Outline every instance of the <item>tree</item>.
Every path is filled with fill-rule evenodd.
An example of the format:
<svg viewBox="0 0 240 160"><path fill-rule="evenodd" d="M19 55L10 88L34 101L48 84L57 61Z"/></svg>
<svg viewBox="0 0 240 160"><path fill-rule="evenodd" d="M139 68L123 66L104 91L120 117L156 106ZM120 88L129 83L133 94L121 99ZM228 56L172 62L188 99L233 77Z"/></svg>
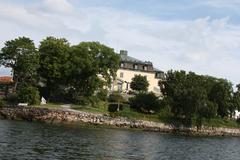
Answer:
<svg viewBox="0 0 240 160"><path fill-rule="evenodd" d="M40 54L40 64L39 73L41 77L40 81L44 84L44 88L46 92L45 95L50 100L56 99L58 94L59 94L64 91L66 82L69 75L69 67L71 62L69 59L69 55L70 45L68 41L66 39L62 38L47 37L47 38L40 42L39 50Z"/></svg>
<svg viewBox="0 0 240 160"><path fill-rule="evenodd" d="M232 101L233 91L232 84L226 80L222 79L219 79L212 88L209 94L210 101L211 101L217 104L218 107L217 110L218 115L222 117L223 118L229 115L229 114L231 115L234 110L234 108L232 108Z"/></svg>
<svg viewBox="0 0 240 160"><path fill-rule="evenodd" d="M40 97L38 89L36 87L25 85L26 86L21 86L21 87L18 92L18 101L21 102L26 102L31 105L38 104L40 104Z"/></svg>
<svg viewBox="0 0 240 160"><path fill-rule="evenodd" d="M109 105L111 106L115 106L113 105L117 104L117 109L115 110L119 111L120 109L120 104L121 106L124 101L124 98L123 97L120 93L116 92L115 92L111 94L110 94L108 98L108 101L114 104Z"/></svg>
<svg viewBox="0 0 240 160"><path fill-rule="evenodd" d="M139 75L135 75L132 79L131 83L130 84L130 88L135 91L142 92L146 92L148 90L149 82L148 82L146 77L144 76Z"/></svg>
<svg viewBox="0 0 240 160"><path fill-rule="evenodd" d="M70 52L70 58L71 63L70 72L69 83L71 86L71 91L73 99L76 99L76 97L88 97L93 95L97 91L103 89L104 86L110 86L111 82L116 76L116 71L118 70L120 57L113 51L115 50L97 42L83 42L75 46L72 46Z"/></svg>
<svg viewBox="0 0 240 160"><path fill-rule="evenodd" d="M18 89L19 83L20 85L29 84L34 84L36 83L37 75L37 70L39 67L39 54L32 40L26 37L19 37L19 38L5 42L5 46L1 49L0 56L0 65L2 65L6 67L10 67L12 69L13 79L15 83L14 89L15 91Z"/></svg>
<svg viewBox="0 0 240 160"><path fill-rule="evenodd" d="M209 77L205 76L198 75L192 72L187 73L184 71L169 71L166 75L166 81L160 81L159 84L164 97L171 107L171 111L177 117L184 118L188 124L191 124L191 119L196 115L200 121L204 118L208 117L209 119L214 117L216 114L214 108L217 104L214 102L210 102L208 95L209 95L209 91L212 85L212 81L209 82Z"/></svg>
<svg viewBox="0 0 240 160"><path fill-rule="evenodd" d="M134 97L129 100L129 101L131 108L133 108L140 112L147 113L151 113L152 111L155 112L159 111L161 106L160 107L160 103L159 99L154 93L150 92L151 93L140 93L138 94Z"/></svg>

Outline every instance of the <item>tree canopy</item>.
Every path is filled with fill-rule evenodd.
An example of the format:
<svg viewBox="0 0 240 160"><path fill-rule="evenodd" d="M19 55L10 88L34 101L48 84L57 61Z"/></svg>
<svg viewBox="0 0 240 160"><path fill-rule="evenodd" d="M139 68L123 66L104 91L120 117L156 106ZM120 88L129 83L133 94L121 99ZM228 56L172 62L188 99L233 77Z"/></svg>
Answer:
<svg viewBox="0 0 240 160"><path fill-rule="evenodd" d="M145 92L148 91L149 83L146 77L144 76L139 75L135 75L132 79L131 83L130 84L130 88L135 91L141 92Z"/></svg>
<svg viewBox="0 0 240 160"><path fill-rule="evenodd" d="M15 88L13 89L17 90L19 85L24 85L24 83L32 83L30 84L36 83L37 71L37 70L39 66L39 54L32 40L26 37L20 37L13 40L7 41L6 41L4 46L1 50L0 55L0 65L11 68L12 69L13 79L15 83Z"/></svg>

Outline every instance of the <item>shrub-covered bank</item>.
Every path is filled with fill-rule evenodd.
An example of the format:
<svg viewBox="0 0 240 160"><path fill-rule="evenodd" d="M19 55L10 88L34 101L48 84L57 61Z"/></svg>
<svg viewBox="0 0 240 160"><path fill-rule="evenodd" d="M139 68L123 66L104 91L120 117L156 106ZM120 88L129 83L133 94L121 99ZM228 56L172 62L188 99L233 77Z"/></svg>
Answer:
<svg viewBox="0 0 240 160"><path fill-rule="evenodd" d="M63 123L64 122L78 122L86 124L99 125L112 126L126 128L133 128L151 131L155 131L173 133L177 133L189 135L197 135L220 136L240 136L240 129L226 128L202 127L204 128L199 129L196 127L191 127L177 126L179 127L158 122L138 120L135 120L123 117L115 117L115 118L108 116L100 114L95 114L86 112L76 111L71 110L39 108L33 107L18 107L12 108L6 107L2 107L0 110L0 117L7 119L18 120L35 121L56 123L59 122Z"/></svg>

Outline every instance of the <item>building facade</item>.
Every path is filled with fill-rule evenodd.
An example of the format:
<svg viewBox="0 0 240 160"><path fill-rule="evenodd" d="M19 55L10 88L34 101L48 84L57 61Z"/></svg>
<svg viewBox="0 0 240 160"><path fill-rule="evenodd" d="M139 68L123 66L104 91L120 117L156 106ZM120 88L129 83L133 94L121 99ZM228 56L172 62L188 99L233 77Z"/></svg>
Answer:
<svg viewBox="0 0 240 160"><path fill-rule="evenodd" d="M142 61L132 57L128 56L128 55L127 51L121 50L120 53L120 59L121 57L120 63L120 67L118 71L117 72L117 77L115 81L113 82L112 86L112 90L121 92L126 93L127 93L131 90L130 85L132 79L135 75L139 75L144 76L146 77L149 83L148 91L150 92L154 92L155 94L160 95L161 93L159 85L158 87L158 82L162 80L164 80L164 72L157 69L153 66L152 62L146 61Z"/></svg>

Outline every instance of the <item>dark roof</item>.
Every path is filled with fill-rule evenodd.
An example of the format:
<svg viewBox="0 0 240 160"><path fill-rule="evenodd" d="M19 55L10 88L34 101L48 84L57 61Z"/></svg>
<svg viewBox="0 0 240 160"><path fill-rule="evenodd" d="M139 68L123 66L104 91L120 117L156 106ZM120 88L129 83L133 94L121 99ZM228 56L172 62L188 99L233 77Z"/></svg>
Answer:
<svg viewBox="0 0 240 160"><path fill-rule="evenodd" d="M152 63L148 61L142 61L138 59L132 57L125 54L120 54L121 61L126 62L130 62L134 63L145 64L152 65Z"/></svg>

